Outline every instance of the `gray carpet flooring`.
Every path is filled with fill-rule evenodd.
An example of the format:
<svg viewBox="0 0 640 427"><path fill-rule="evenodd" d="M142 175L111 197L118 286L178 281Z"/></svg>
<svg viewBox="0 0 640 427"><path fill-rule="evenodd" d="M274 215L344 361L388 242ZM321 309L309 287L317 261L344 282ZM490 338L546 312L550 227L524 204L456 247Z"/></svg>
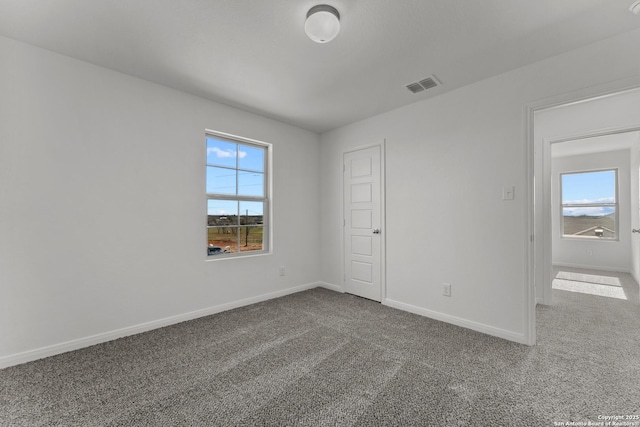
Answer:
<svg viewBox="0 0 640 427"><path fill-rule="evenodd" d="M598 296L564 290L554 290L555 305L537 307L538 346L528 347L400 311L364 299L319 288L2 370L0 374L0 426L214 426L218 425L275 426L557 426L561 423L599 421L599 416L640 415L640 308L637 285L629 275L617 275L627 299ZM565 281L590 283L607 274L563 269Z"/></svg>

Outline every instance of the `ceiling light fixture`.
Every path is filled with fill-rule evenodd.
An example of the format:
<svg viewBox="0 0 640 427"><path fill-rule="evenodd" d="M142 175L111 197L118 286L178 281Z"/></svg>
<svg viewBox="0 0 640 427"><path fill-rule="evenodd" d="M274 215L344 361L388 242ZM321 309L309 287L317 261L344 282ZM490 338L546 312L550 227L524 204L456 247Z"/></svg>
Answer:
<svg viewBox="0 0 640 427"><path fill-rule="evenodd" d="M630 6L629 10L635 14L638 15L640 15L640 0L637 1L636 1Z"/></svg>
<svg viewBox="0 0 640 427"><path fill-rule="evenodd" d="M310 39L317 43L326 43L334 39L340 31L340 16L338 11L334 7L327 5L317 5L308 10L304 28L307 35Z"/></svg>

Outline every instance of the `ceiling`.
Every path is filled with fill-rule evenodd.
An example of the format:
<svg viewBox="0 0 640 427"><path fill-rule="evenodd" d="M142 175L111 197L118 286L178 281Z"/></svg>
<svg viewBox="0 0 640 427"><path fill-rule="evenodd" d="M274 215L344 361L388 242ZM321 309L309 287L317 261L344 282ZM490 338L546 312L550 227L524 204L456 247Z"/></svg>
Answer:
<svg viewBox="0 0 640 427"><path fill-rule="evenodd" d="M328 44L315 44L303 32L304 18L309 8L324 1L289 0L1 0L0 5L0 35L18 40L92 63L269 117L319 133L448 91L515 68L606 38L640 28L640 18L629 11L630 0L324 0L340 11L342 28L337 38ZM432 74L442 82L442 86L416 94L409 92L405 86Z"/></svg>

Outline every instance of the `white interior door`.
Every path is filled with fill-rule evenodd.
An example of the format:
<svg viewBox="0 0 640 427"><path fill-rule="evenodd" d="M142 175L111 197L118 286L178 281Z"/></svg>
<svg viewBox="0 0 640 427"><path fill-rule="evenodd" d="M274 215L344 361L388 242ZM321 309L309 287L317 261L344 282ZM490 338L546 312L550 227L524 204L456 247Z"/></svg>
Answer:
<svg viewBox="0 0 640 427"><path fill-rule="evenodd" d="M344 153L344 238L345 258L344 263L345 273L344 278L346 292L380 302L382 297L383 263L383 239L382 202L383 198L381 181L382 171L381 145L350 152Z"/></svg>

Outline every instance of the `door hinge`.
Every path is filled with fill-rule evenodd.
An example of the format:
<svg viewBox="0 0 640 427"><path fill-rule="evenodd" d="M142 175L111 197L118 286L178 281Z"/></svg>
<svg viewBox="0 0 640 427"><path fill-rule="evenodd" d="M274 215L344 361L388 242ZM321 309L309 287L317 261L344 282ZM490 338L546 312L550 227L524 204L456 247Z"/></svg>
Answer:
<svg viewBox="0 0 640 427"><path fill-rule="evenodd" d="M343 219L343 227L346 226L346 219Z"/></svg>

